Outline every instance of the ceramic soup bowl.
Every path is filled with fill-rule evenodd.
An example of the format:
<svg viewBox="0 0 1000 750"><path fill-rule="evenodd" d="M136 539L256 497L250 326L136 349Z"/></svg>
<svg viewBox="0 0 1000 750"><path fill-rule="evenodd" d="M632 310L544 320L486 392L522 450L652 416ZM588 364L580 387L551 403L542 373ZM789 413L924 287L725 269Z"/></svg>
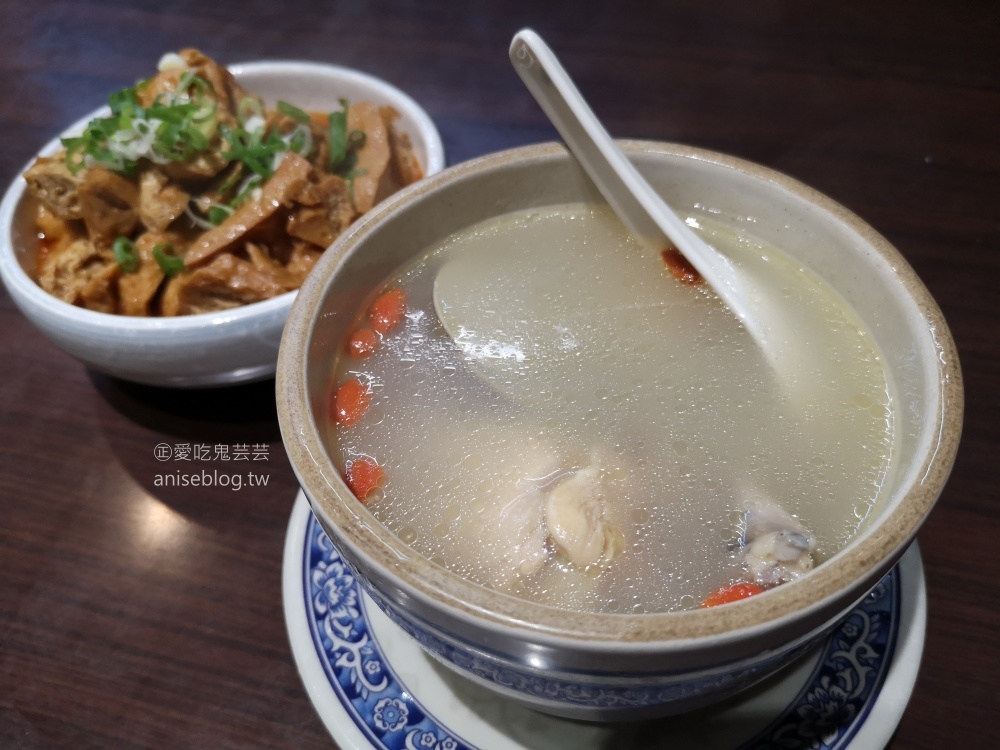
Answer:
<svg viewBox="0 0 1000 750"><path fill-rule="evenodd" d="M938 498L951 469L960 435L963 404L961 374L953 341L937 306L902 256L868 225L837 203L789 177L736 158L661 142L622 142L627 155L680 215L704 215L737 229L750 218L754 236L785 251L834 287L870 330L897 387L897 443L884 489L870 521L842 550L800 578L740 602L720 607L658 614L582 614L526 601L476 585L413 552L352 495L327 449L331 373L359 307L378 286L425 248L472 224L510 211L577 201L600 201L584 173L560 145L537 145L494 154L451 167L371 212L325 254L296 299L283 335L277 375L277 400L282 433L291 462L320 523L373 600L439 661L480 684L541 711L576 718L606 720L675 713L714 703L751 685L791 662L824 637L887 573L906 550Z"/></svg>

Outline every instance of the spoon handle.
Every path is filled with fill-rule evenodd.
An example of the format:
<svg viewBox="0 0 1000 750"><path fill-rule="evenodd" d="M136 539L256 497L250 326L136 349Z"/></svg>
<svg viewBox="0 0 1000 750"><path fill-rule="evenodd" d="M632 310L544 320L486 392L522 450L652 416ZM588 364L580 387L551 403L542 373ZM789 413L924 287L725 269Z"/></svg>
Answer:
<svg viewBox="0 0 1000 750"><path fill-rule="evenodd" d="M711 285L731 310L747 325L750 318L735 271L727 258L710 248L672 211L620 150L587 104L553 52L536 32L524 28L514 36L509 52L510 59L525 84L604 197L633 234L660 249L672 243Z"/></svg>

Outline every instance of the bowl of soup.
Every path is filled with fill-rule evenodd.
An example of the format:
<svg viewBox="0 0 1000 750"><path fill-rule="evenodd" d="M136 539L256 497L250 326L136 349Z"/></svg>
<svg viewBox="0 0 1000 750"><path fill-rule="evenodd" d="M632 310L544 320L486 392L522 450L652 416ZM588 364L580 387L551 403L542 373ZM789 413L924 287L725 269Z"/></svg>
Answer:
<svg viewBox="0 0 1000 750"><path fill-rule="evenodd" d="M907 549L942 491L957 451L963 408L961 374L953 340L934 301L897 249L846 208L783 174L730 156L668 143L625 141L623 150L674 210L745 277L782 321L781 356L765 353L714 293L667 248L651 248L629 236L564 147L551 143L500 152L451 167L372 211L329 249L298 294L282 338L277 377L278 414L288 455L319 522L374 602L442 664L505 696L545 712L574 718L610 720L676 713L711 704L754 684L806 653L873 589Z"/></svg>
<svg viewBox="0 0 1000 750"><path fill-rule="evenodd" d="M340 66L298 61L258 61L225 66L195 49L165 54L146 79L110 95L109 105L94 111L44 146L9 187L0 206L0 276L18 307L47 339L94 370L134 382L171 387L217 386L273 378L282 328L298 286L336 235L383 197L443 168L445 156L437 129L423 108L402 90L369 74Z"/></svg>

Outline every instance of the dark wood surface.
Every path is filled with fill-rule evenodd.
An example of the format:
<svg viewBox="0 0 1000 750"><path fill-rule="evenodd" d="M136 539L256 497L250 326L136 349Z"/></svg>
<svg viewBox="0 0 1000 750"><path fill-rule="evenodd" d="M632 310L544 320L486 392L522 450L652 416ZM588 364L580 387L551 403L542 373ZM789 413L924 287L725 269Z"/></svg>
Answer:
<svg viewBox="0 0 1000 750"><path fill-rule="evenodd" d="M404 2L357 0L330 3L184 0L34 0L0 3L0 175L9 183L43 143L102 102L107 94L149 73L162 52L195 45L225 63L267 58L327 61L366 70L406 90L427 109L441 130L449 163L512 146L556 138L506 60L510 36L522 26L534 26L552 45L614 135L691 143L761 162L809 183L857 212L894 243L922 277L944 310L960 349L968 404L963 441L951 480L919 538L926 570L930 617L919 680L891 747L933 749L994 747L1000 644L1000 512L996 487L1000 429L997 282L1000 272L1000 5L993 2L697 2ZM308 700L290 655L280 601L281 553L296 484L280 441L271 382L217 391L171 391L128 385L89 371L41 338L1 290L0 312L0 746L18 748L324 748L333 745ZM154 446L162 442L267 445L267 488L166 490L155 486Z"/></svg>

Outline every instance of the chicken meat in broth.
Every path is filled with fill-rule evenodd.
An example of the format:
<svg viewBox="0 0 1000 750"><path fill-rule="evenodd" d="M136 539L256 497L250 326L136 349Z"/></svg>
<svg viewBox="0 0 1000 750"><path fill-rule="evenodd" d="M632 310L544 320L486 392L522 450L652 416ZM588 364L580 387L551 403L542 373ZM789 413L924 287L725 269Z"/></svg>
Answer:
<svg viewBox="0 0 1000 750"><path fill-rule="evenodd" d="M697 230L780 300L803 352L781 380L716 294L672 261L631 239L607 208L575 204L510 214L457 233L399 272L359 318L332 377L330 449L353 491L385 525L416 551L471 581L533 600L582 611L633 613L671 611L732 600L795 579L839 550L862 527L879 498L893 444L892 387L870 335L832 288L778 250L703 220Z"/></svg>

